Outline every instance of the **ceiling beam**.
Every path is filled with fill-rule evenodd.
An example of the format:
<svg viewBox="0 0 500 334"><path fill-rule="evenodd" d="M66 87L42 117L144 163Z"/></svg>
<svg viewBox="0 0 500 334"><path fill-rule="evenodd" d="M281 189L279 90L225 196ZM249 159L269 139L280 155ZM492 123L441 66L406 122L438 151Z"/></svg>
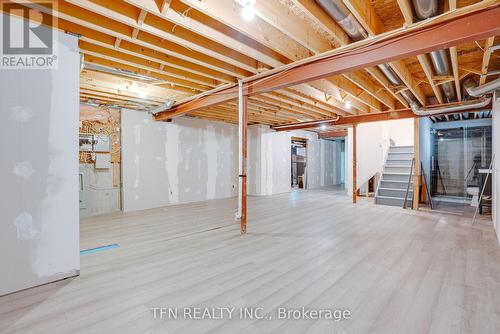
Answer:
<svg viewBox="0 0 500 334"><path fill-rule="evenodd" d="M285 33L277 29L257 16L250 23L241 19L240 14L242 7L232 0L203 1L195 0L180 0L185 4L240 32L262 44L294 61L308 57L312 55L309 50L295 41L291 40Z"/></svg>
<svg viewBox="0 0 500 334"><path fill-rule="evenodd" d="M490 61L492 51L490 49L494 42L495 36L494 36L487 38L484 44L484 50L482 63L481 70L481 74L480 78L479 85L483 85L486 81L486 74L488 70L488 66Z"/></svg>
<svg viewBox="0 0 500 334"><path fill-rule="evenodd" d="M350 43L350 39L346 32L314 1L308 0L291 0L293 4L302 10L308 18L314 22L323 30L329 34L335 40L338 45L345 45Z"/></svg>
<svg viewBox="0 0 500 334"><path fill-rule="evenodd" d="M274 130L279 131L286 131L315 128L319 126L328 126L351 125L363 123L386 121L414 118L430 117L428 116L419 116L413 113L410 108L405 108L392 111L380 113L367 114L348 116L337 119L324 120L320 121L304 122L284 125L280 125L273 127ZM433 116L443 116L455 114L459 114L465 112L474 113L483 111L489 107L486 108L465 110L436 114Z"/></svg>
<svg viewBox="0 0 500 334"><path fill-rule="evenodd" d="M452 67L453 74L454 78L455 87L456 91L457 101L462 101L461 87L460 83L459 70L459 65L457 52L457 48L454 46L455 47L450 47L449 52L450 50L450 56ZM451 0L450 2L450 7L451 5Z"/></svg>
<svg viewBox="0 0 500 334"><path fill-rule="evenodd" d="M358 0L343 0L346 5L361 25L368 33L371 36L377 35L383 33L384 25L382 21L376 13L373 7L369 2ZM406 80L402 80L411 91L415 90L417 94L424 94L419 91L419 87L410 87L409 84L412 84L414 81L409 70L403 62L395 64L389 64L394 69L396 68L406 76ZM374 96L391 109L395 109L395 103L394 99L384 92L380 92ZM368 93L372 94L370 90L365 89Z"/></svg>
<svg viewBox="0 0 500 334"><path fill-rule="evenodd" d="M267 0L265 1L256 1L254 6L255 14L267 23L286 34L290 38L305 47L309 50L316 54L327 51L332 49L333 47L329 40L322 35L300 17L290 10L292 9L276 0ZM232 0L242 5L243 1L241 0Z"/></svg>
<svg viewBox="0 0 500 334"><path fill-rule="evenodd" d="M210 43L205 37L178 27L174 30L174 24L164 20L158 21L152 20L147 20L141 25L138 21L143 13L148 13L142 8L138 19L131 17L129 11L136 9L129 4L122 3L112 0L66 0L66 2L92 12L103 16L133 28L133 39L137 39L138 31L143 31L160 38L175 43L180 46L196 51L223 61L245 70L254 74L258 73L256 61L246 55L231 49L217 42ZM62 4L60 4L57 9L62 11Z"/></svg>
<svg viewBox="0 0 500 334"><path fill-rule="evenodd" d="M427 55L423 54L424 55L417 55L418 60L426 76L427 80L431 87L439 103L443 103L443 97L440 89L435 83L433 79L433 74L431 64L428 58L427 59Z"/></svg>
<svg viewBox="0 0 500 334"><path fill-rule="evenodd" d="M331 131L321 132L318 134L320 139L336 138L343 137L347 137L347 130L338 131L338 130L336 131Z"/></svg>
<svg viewBox="0 0 500 334"><path fill-rule="evenodd" d="M247 79L244 84L245 94L257 94L271 91L367 67L398 60L472 41L500 35L500 27L497 19L500 14L500 3L482 2L474 6L468 7L466 12L460 9L426 21L407 29L400 29L393 33L363 40L325 53L318 57L312 57L306 60ZM211 105L219 103L237 97L237 87L233 86L222 90L214 94L208 94L176 106L169 111L161 112L154 117L158 120L164 120Z"/></svg>
<svg viewBox="0 0 500 334"><path fill-rule="evenodd" d="M361 25L371 36L379 34L383 32L384 25L376 13L372 5L368 2L364 0L343 0L344 4L346 5L353 15Z"/></svg>

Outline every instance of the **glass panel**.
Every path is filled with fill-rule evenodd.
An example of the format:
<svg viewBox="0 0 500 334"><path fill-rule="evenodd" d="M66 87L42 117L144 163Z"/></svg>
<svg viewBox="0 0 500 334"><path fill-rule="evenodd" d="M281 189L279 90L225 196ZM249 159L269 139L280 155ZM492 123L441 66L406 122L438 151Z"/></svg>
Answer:
<svg viewBox="0 0 500 334"><path fill-rule="evenodd" d="M485 126L483 127L465 127L450 129L445 129L433 130L434 142L432 165L432 195L441 195L459 197L468 197L467 187L479 187L479 168L488 168L491 158L491 147L492 141L491 126Z"/></svg>

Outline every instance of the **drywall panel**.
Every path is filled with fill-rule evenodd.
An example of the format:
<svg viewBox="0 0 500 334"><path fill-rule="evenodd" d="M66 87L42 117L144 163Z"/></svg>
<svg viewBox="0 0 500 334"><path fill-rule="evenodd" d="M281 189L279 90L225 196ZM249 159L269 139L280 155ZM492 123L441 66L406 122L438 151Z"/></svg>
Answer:
<svg viewBox="0 0 500 334"><path fill-rule="evenodd" d="M114 172L113 168L105 169L95 169L94 164L80 163L79 166L79 171L82 183L79 189L84 189L85 194L80 196L80 214L81 218L91 216L107 214L120 211L120 188L114 186Z"/></svg>
<svg viewBox="0 0 500 334"><path fill-rule="evenodd" d="M492 155L494 156L493 169L493 179L492 188L493 198L493 221L497 234L497 238L500 244L500 217L499 213L500 199L500 96L498 90L495 94L493 105L492 134L493 135L492 142Z"/></svg>
<svg viewBox="0 0 500 334"><path fill-rule="evenodd" d="M265 165L264 185L265 189L264 194L269 195L283 193L291 191L291 134L287 132L270 132L262 134L262 160Z"/></svg>
<svg viewBox="0 0 500 334"><path fill-rule="evenodd" d="M79 81L80 61L77 38L59 32L57 45L58 68L49 70L0 70L0 108L2 112L0 166L1 183L0 192L1 202L0 243L2 251L0 255L0 295L9 293L77 274L80 266L79 249L78 168L78 145Z"/></svg>
<svg viewBox="0 0 500 334"><path fill-rule="evenodd" d="M177 118L171 123L153 121L150 114L131 110L122 110L122 147L123 197L124 211L140 210L174 204L237 196L238 172L237 127L230 124L184 117Z"/></svg>
<svg viewBox="0 0 500 334"><path fill-rule="evenodd" d="M268 129L261 129L260 136L261 170L260 175L261 186L258 195L269 195L283 193L291 191L291 137L307 138L307 156L306 179L308 189L316 188L335 184L335 176L334 172L335 162L335 142L319 139L316 133L308 131L302 131L276 132Z"/></svg>
<svg viewBox="0 0 500 334"><path fill-rule="evenodd" d="M400 120L396 120L384 122L382 123L386 123L389 128L388 131L389 142L391 146L414 146L414 119L402 119Z"/></svg>

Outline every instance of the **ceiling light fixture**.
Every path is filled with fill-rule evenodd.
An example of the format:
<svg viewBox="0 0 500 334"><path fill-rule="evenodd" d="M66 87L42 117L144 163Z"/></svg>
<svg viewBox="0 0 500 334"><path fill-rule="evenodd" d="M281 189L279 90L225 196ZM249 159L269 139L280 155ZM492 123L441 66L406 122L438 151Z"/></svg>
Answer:
<svg viewBox="0 0 500 334"><path fill-rule="evenodd" d="M348 100L346 102L345 100L345 105L346 109L351 109L352 105L352 102Z"/></svg>
<svg viewBox="0 0 500 334"><path fill-rule="evenodd" d="M138 97L141 99L145 99L147 97L147 93L144 91L139 91L138 93Z"/></svg>
<svg viewBox="0 0 500 334"><path fill-rule="evenodd" d="M324 124L323 124L320 126L320 130L326 130L327 126Z"/></svg>
<svg viewBox="0 0 500 334"><path fill-rule="evenodd" d="M243 9L242 7L241 14L242 18L247 21L251 21L254 17L255 15L255 11L254 7L255 3L255 0L243 0L242 3Z"/></svg>

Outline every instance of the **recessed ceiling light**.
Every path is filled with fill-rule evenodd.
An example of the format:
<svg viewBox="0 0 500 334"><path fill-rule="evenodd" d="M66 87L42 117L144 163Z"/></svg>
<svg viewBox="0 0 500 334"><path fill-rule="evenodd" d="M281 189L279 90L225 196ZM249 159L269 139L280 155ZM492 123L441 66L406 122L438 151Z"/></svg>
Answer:
<svg viewBox="0 0 500 334"><path fill-rule="evenodd" d="M324 124L323 123L320 127L321 130L326 130L327 126Z"/></svg>
<svg viewBox="0 0 500 334"><path fill-rule="evenodd" d="M139 91L138 93L138 97L142 99L145 99L147 97L147 93L144 91Z"/></svg>
<svg viewBox="0 0 500 334"><path fill-rule="evenodd" d="M348 100L349 101L345 101L345 105L346 109L351 109L352 105L352 102Z"/></svg>

